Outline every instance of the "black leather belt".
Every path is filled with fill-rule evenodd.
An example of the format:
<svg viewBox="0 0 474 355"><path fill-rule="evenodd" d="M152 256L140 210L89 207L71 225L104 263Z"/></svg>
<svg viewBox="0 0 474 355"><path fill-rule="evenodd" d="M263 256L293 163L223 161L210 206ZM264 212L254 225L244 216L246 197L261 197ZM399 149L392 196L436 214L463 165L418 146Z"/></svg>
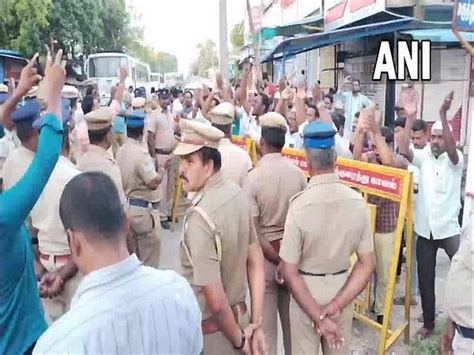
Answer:
<svg viewBox="0 0 474 355"><path fill-rule="evenodd" d="M347 272L347 269L342 270L334 273L312 273L304 271L300 269L301 270L298 270L300 274L308 276L314 276L319 277L332 276L339 275Z"/></svg>
<svg viewBox="0 0 474 355"><path fill-rule="evenodd" d="M129 205L132 206L146 208L148 208L150 204L150 202L144 200L138 199L129 199Z"/></svg>
<svg viewBox="0 0 474 355"><path fill-rule="evenodd" d="M461 326L459 324L455 323L454 324L454 325L456 329L460 334L462 337L470 339L474 339L474 329Z"/></svg>
<svg viewBox="0 0 474 355"><path fill-rule="evenodd" d="M172 149L171 151L162 149L155 149L155 151L157 154L164 155L170 155L172 153Z"/></svg>

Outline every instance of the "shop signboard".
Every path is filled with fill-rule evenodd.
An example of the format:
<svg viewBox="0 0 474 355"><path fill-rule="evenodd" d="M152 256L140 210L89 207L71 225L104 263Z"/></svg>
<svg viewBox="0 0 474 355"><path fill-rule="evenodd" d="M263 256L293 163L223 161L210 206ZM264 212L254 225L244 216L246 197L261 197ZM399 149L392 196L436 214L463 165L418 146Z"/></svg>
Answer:
<svg viewBox="0 0 474 355"><path fill-rule="evenodd" d="M385 0L327 0L324 12L324 27L326 32L345 26L378 13L385 10Z"/></svg>
<svg viewBox="0 0 474 355"><path fill-rule="evenodd" d="M453 25L458 31L467 32L474 32L474 0L456 0L455 9L453 16Z"/></svg>

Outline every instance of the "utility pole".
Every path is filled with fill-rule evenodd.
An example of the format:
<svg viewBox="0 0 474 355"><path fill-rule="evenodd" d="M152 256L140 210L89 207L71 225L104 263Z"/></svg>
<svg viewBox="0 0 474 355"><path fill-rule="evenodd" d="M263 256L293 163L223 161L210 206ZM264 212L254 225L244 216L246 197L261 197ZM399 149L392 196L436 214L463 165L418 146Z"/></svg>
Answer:
<svg viewBox="0 0 474 355"><path fill-rule="evenodd" d="M219 21L220 41L219 50L220 54L219 63L220 72L222 76L224 83L229 83L229 78L228 55L228 43L227 20L227 0L219 0Z"/></svg>

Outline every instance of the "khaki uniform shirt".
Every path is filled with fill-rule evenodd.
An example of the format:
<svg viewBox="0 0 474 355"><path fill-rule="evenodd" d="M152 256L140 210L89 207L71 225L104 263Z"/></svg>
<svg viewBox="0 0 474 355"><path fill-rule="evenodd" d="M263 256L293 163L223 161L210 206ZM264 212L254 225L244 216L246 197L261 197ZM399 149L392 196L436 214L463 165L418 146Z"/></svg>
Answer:
<svg viewBox="0 0 474 355"><path fill-rule="evenodd" d="M99 171L104 173L110 177L113 181L118 189L120 200L125 205L126 199L123 187L120 169L116 161L110 155L105 149L96 145L90 145L87 151L82 155L78 161L77 167L82 171L86 172L91 171Z"/></svg>
<svg viewBox="0 0 474 355"><path fill-rule="evenodd" d="M302 171L283 157L280 153L265 154L259 162L256 168L250 171L244 183L244 190L249 194L251 203L253 217L259 217L261 235L271 241L277 240L283 237L284 224L286 219L291 198L298 193L304 190L307 185L306 179Z"/></svg>
<svg viewBox="0 0 474 355"><path fill-rule="evenodd" d="M38 243L40 252L47 255L70 255L70 249L64 227L60 218L59 209L60 199L63 191L67 183L81 172L68 160L64 156L60 156L58 161L40 197L36 203L30 214L32 226L38 230Z"/></svg>
<svg viewBox="0 0 474 355"><path fill-rule="evenodd" d="M473 287L474 273L474 214L471 212L466 225L461 234L461 240L459 250L454 256L452 260L446 284L446 298L445 303L447 306L450 319L459 325L473 329L474 327L474 291Z"/></svg>
<svg viewBox="0 0 474 355"><path fill-rule="evenodd" d="M157 177L154 161L145 147L137 140L129 138L119 150L117 154L117 162L120 168L124 191L127 198L141 199L147 201L151 201L153 191L146 186Z"/></svg>
<svg viewBox="0 0 474 355"><path fill-rule="evenodd" d="M218 149L221 155L222 163L221 171L224 177L230 179L235 182L238 186L242 187L243 181L249 171L252 167L252 162L249 155L247 151L238 146L234 144L227 138L224 138L220 140Z"/></svg>
<svg viewBox="0 0 474 355"><path fill-rule="evenodd" d="M191 209L186 216L183 239L181 245L180 256L183 275L194 288L203 314L203 319L207 319L210 314L206 309L205 298L200 291L200 287L221 282L223 286L229 305L233 306L245 300L247 289L247 257L249 245L257 241L255 228L252 220L248 198L244 192L232 182L223 178L222 173L218 172L210 178L205 187L196 195L191 206L198 206L203 209L216 226L220 235L222 255L220 259L216 244L215 235L208 224L199 213ZM192 264L187 256L186 249L188 249Z"/></svg>
<svg viewBox="0 0 474 355"><path fill-rule="evenodd" d="M155 149L159 149L170 152L174 149L175 145L174 130L174 120L172 114L160 109L153 111L146 121L146 130L155 133Z"/></svg>
<svg viewBox="0 0 474 355"><path fill-rule="evenodd" d="M289 209L280 253L280 257L287 263L297 264L302 271L313 273L335 273L350 268L350 256L355 252L362 253L372 252L374 248L370 227L368 207L361 194L354 191L340 182L336 174L324 174L312 178L307 188L301 193L293 198Z"/></svg>
<svg viewBox="0 0 474 355"><path fill-rule="evenodd" d="M35 153L29 150L23 146L20 147L12 151L8 156L3 166L3 181L4 191L12 187L21 179L28 169L28 168L33 160Z"/></svg>

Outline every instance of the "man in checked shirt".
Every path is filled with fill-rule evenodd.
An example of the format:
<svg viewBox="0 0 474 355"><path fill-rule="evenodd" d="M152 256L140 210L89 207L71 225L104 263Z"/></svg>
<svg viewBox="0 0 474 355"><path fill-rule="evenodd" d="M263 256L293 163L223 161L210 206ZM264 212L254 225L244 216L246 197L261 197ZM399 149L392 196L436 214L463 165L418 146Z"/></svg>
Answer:
<svg viewBox="0 0 474 355"><path fill-rule="evenodd" d="M354 159L381 165L402 169L407 169L408 165L408 161L401 155L394 153L394 134L392 130L387 127L379 127L380 114L373 105L361 112L357 128L353 135L352 141L354 146L353 153ZM368 202L377 206L376 221L376 230L374 243L376 259L376 270L377 278L376 289L375 312L377 316L377 320L381 325L383 322L383 318L385 299L389 277L390 266L394 252L394 248L395 232L397 223L399 207L399 203L383 198L375 196L370 196ZM366 137L368 135L370 151L362 153Z"/></svg>

